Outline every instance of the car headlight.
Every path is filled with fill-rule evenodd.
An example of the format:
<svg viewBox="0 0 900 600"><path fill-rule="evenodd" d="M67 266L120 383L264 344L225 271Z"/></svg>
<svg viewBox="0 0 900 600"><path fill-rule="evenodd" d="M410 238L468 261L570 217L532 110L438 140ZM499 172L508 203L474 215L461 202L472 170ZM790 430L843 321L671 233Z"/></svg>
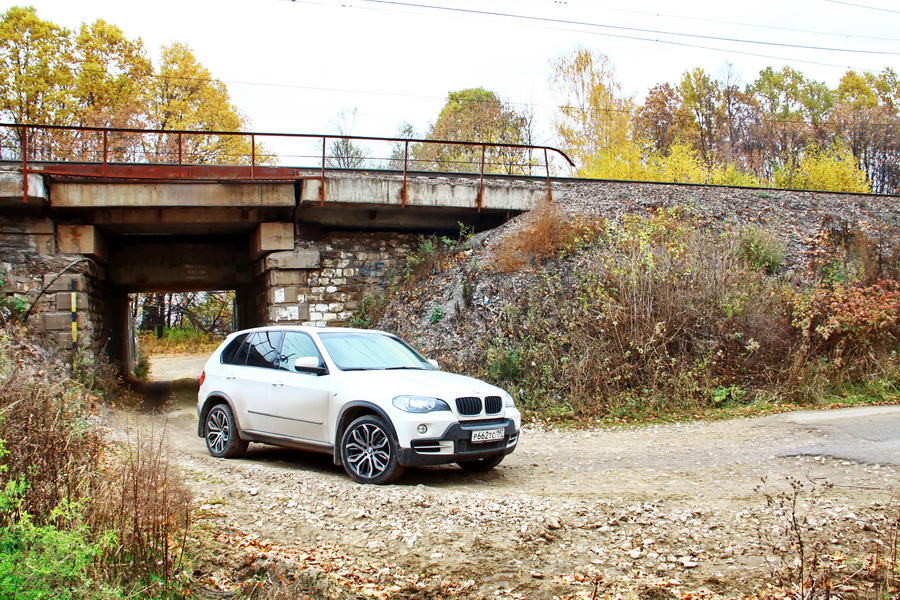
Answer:
<svg viewBox="0 0 900 600"><path fill-rule="evenodd" d="M405 395L394 397L392 402L395 407L406 412L415 413L425 413L435 411L450 411L449 405L444 401L438 398L421 396Z"/></svg>
<svg viewBox="0 0 900 600"><path fill-rule="evenodd" d="M501 395L504 401L504 408L515 408L515 403L513 398L508 392L503 391Z"/></svg>

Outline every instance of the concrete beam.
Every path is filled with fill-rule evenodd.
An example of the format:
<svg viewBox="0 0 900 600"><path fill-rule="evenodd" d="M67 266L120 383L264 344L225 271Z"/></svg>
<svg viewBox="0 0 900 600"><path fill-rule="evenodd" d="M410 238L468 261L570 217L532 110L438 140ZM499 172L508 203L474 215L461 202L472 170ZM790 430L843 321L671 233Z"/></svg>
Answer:
<svg viewBox="0 0 900 600"><path fill-rule="evenodd" d="M478 209L478 184L471 181L457 183L443 178L432 178L422 181L418 177L407 181L407 195L405 206L410 207L432 207L466 209ZM401 205L402 181L394 179L354 178L326 178L325 191L325 204L336 203L383 205ZM528 187L488 186L483 187L481 210L504 210L525 211L534 208L546 195L546 189L539 186ZM310 204L319 205L321 181L314 179L304 180L300 195L300 207Z"/></svg>
<svg viewBox="0 0 900 600"><path fill-rule="evenodd" d="M260 222L273 220L273 215L268 213L282 213L286 218L291 214L287 209L228 207L195 208L187 207L170 207L168 208L124 208L102 209L92 211L84 218L89 223L109 229L151 232L186 230L192 232L212 230L217 231L242 229L248 232Z"/></svg>
<svg viewBox="0 0 900 600"><path fill-rule="evenodd" d="M269 252L294 249L294 223L260 223L251 237L251 254L254 259L258 258Z"/></svg>
<svg viewBox="0 0 900 600"><path fill-rule="evenodd" d="M111 265L108 270L108 282L130 292L157 292L168 291L175 292L234 289L243 285L249 285L253 281L248 269L231 264L209 264L197 263L181 264L174 263L170 264Z"/></svg>
<svg viewBox="0 0 900 600"><path fill-rule="evenodd" d="M90 256L105 263L107 254L106 244L101 233L92 225L59 225L57 229L57 248L60 253L69 254L80 254Z"/></svg>
<svg viewBox="0 0 900 600"><path fill-rule="evenodd" d="M26 206L30 204L37 206L42 206L48 204L48 194L44 179L40 174L28 173L28 196L23 202L23 180L22 173L17 171L0 171L0 206Z"/></svg>
<svg viewBox="0 0 900 600"><path fill-rule="evenodd" d="M54 183L52 203L53 208L108 208L215 207L294 207L294 183L106 183L79 182L75 183Z"/></svg>

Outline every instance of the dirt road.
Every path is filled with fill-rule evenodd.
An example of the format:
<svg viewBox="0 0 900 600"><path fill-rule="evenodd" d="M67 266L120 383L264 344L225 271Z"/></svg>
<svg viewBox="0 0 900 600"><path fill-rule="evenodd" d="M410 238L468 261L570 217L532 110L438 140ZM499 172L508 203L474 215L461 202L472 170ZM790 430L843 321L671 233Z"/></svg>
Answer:
<svg viewBox="0 0 900 600"><path fill-rule="evenodd" d="M355 484L328 457L253 444L243 460L211 459L196 432L195 400L186 394L161 414L138 416L137 425L159 427L164 422L177 459L194 488L200 506L226 526L297 552L320 565L322 549L355 562L354 570L366 572L371 586L394 589L398 597L414 597L396 582L415 580L420 590L452 582L459 597L499 597L520 598L591 597L595 589L696 591L727 595L759 589L780 560L791 560L784 518L767 506L761 480L770 494L789 489L788 477L801 481L801 505L820 495L803 535L827 542L829 549L848 557L861 556L886 533L900 484L900 406L777 415L755 419L574 431L525 430L518 450L491 474L470 474L452 466L412 470L396 485L380 487ZM764 555L757 537L763 528L786 550Z"/></svg>

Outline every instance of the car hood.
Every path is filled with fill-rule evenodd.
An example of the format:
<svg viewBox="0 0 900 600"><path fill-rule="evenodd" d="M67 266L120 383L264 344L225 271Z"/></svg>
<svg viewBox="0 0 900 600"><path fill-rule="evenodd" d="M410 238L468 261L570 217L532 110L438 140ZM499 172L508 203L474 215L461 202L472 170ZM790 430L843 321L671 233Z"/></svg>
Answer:
<svg viewBox="0 0 900 600"><path fill-rule="evenodd" d="M461 397L474 396L503 395L503 390L480 380L471 377L435 370L380 370L378 371L351 371L341 373L342 383L346 384L344 391L351 394L355 392L359 399L371 399L375 396L388 400L400 395L415 395L436 397L448 401Z"/></svg>

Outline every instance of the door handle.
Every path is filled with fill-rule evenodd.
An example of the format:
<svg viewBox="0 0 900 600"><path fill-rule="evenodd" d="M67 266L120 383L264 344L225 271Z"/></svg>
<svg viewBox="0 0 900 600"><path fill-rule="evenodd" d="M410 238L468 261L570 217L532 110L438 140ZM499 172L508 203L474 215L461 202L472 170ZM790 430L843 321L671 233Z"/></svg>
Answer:
<svg viewBox="0 0 900 600"><path fill-rule="evenodd" d="M281 387L285 384L282 382L274 382L272 383L273 387Z"/></svg>

